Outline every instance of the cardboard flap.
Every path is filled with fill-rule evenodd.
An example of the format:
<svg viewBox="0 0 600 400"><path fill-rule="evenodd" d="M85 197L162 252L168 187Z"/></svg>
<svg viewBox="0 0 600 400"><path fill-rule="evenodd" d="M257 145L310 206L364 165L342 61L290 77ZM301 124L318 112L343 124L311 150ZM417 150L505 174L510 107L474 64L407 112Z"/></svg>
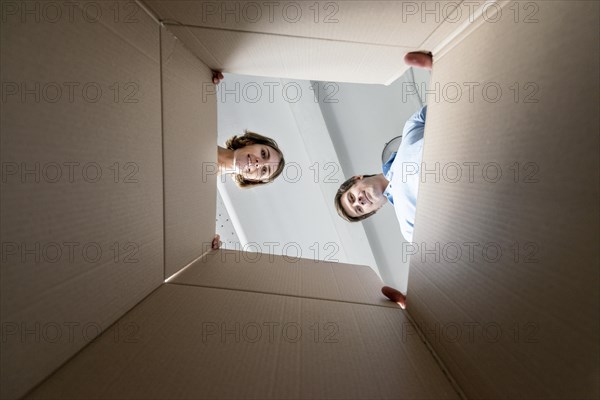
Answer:
<svg viewBox="0 0 600 400"><path fill-rule="evenodd" d="M2 324L0 398L20 398L163 282L162 193L159 39L158 25L133 3L127 9L136 16L137 23L114 22L109 2L96 2L84 12L84 4L74 3L57 18L52 13L63 4L54 3L46 10L46 3L26 2L2 2L1 44L2 104L0 108L2 176L0 198L2 251L0 288Z"/></svg>
<svg viewBox="0 0 600 400"><path fill-rule="evenodd" d="M313 399L317 398L344 399L380 398L385 399L458 399L456 394L411 325L400 310L366 305L190 286L165 284L97 340L30 394L29 398L96 398L111 399L134 398L207 399Z"/></svg>
<svg viewBox="0 0 600 400"><path fill-rule="evenodd" d="M442 57L435 60L431 85L414 238L408 290L408 308L468 398L597 398L599 394L599 238L599 147L598 2L538 2L530 4L527 20L515 24L511 8L504 8L501 19L491 13L476 29L463 37ZM576 59L577 73L572 69Z"/></svg>
<svg viewBox="0 0 600 400"><path fill-rule="evenodd" d="M165 279L169 277L203 254L202 243L210 242L215 235L216 193L217 114L215 90L210 69L201 62L184 47L182 43L163 27L161 31L161 50L163 105L164 193L165 205Z"/></svg>
<svg viewBox="0 0 600 400"><path fill-rule="evenodd" d="M390 84L409 68L403 62L404 55L409 51L433 50L450 34L461 27L481 4L464 5L462 1L450 2L372 1L322 2L182 1L144 0L171 31L181 39L191 51L212 68L238 74L293 79L380 84Z"/></svg>
<svg viewBox="0 0 600 400"><path fill-rule="evenodd" d="M327 262L317 260L278 255L228 250L218 250L209 253L169 281L173 283L246 291L267 293L370 304L398 308L397 304L386 299L381 293L382 282L373 270L366 266Z"/></svg>

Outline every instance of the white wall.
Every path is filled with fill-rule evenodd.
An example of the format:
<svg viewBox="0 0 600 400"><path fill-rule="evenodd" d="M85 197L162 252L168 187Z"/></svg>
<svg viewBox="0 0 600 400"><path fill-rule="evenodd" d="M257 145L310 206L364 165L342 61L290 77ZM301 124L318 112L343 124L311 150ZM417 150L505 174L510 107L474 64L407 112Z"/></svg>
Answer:
<svg viewBox="0 0 600 400"><path fill-rule="evenodd" d="M335 151L309 81L289 81L277 79L226 74L218 89L218 142L221 146L231 135L242 135L245 128L275 139L284 153L287 165L281 177L271 184L249 189L238 189L230 178L219 182L219 191L244 250L303 257L368 265L377 270L375 261L362 226L349 226L338 218L332 206L334 194L343 178Z"/></svg>
<svg viewBox="0 0 600 400"><path fill-rule="evenodd" d="M406 291L408 275L408 260L402 253L402 238L393 208L388 204L374 216L361 223L347 223L338 216L333 205L333 199L338 187L348 176L381 172L381 152L386 142L401 133L405 122L421 105L421 96L414 94L415 88L422 91L429 79L429 72L410 70L390 86L323 82L296 81L228 74L218 88L219 145L223 145L227 138L248 129L274 138L283 150L288 165L282 176L272 184L250 189L238 189L230 179L219 182L219 191L239 239L240 247L248 250L302 257L369 265L377 271L385 283ZM224 239L231 235L231 230L221 233L217 224L217 231ZM236 248L234 244L227 240L225 248Z"/></svg>

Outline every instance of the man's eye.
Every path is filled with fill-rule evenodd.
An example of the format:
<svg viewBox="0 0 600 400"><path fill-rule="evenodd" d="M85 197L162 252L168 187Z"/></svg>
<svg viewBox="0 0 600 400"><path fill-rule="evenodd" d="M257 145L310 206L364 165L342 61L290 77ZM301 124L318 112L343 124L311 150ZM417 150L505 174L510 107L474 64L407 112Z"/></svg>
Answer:
<svg viewBox="0 0 600 400"><path fill-rule="evenodd" d="M268 168L264 167L262 169L262 174L265 175L266 175L267 171L267 169Z"/></svg>
<svg viewBox="0 0 600 400"><path fill-rule="evenodd" d="M357 208L358 213L361 213L362 215L363 209L360 207Z"/></svg>
<svg viewBox="0 0 600 400"><path fill-rule="evenodd" d="M265 150L263 150L261 151L261 155L264 159L266 157L266 153Z"/></svg>

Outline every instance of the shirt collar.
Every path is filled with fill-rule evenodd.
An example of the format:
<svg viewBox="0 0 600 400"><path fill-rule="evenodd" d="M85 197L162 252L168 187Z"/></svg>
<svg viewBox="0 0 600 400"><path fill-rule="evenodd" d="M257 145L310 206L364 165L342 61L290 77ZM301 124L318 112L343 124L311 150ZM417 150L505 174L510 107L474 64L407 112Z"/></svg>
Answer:
<svg viewBox="0 0 600 400"><path fill-rule="evenodd" d="M387 162L383 164L382 169L384 177L388 180L389 183L385 190L383 194L387 197L391 204L394 204L393 197L391 192L392 186L391 182L393 177L393 171L391 168L397 154L395 151L390 157Z"/></svg>

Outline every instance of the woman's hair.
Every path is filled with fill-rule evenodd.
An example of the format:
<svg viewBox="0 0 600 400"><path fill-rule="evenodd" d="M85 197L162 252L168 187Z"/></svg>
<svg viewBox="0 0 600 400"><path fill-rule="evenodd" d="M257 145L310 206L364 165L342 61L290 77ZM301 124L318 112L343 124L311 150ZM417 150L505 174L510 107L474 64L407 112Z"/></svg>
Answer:
<svg viewBox="0 0 600 400"><path fill-rule="evenodd" d="M227 149L234 150L242 148L246 146L256 144L269 146L279 153L280 157L280 161L274 173L265 181L258 181L246 179L243 175L239 174L234 175L234 180L239 187L244 188L270 183L276 179L283 171L285 164L284 157L276 142L272 139L251 131L245 130L245 134L241 136L234 136L227 140L225 144Z"/></svg>

